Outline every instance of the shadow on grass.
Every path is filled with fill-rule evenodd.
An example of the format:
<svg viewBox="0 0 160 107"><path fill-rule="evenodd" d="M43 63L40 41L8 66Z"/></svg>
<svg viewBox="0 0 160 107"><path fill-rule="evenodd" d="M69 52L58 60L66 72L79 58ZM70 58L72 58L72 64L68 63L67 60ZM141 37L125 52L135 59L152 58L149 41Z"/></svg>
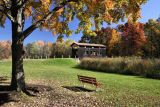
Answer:
<svg viewBox="0 0 160 107"><path fill-rule="evenodd" d="M12 99L11 95L12 91L10 86L8 85L0 85L0 106L1 106L6 103L13 102L17 102L17 100Z"/></svg>
<svg viewBox="0 0 160 107"><path fill-rule="evenodd" d="M86 88L78 86L62 86L62 87L75 92L94 92L95 90L86 89Z"/></svg>
<svg viewBox="0 0 160 107"><path fill-rule="evenodd" d="M22 96L21 98L21 93L16 91L13 91L11 87L9 86L11 85L0 85L0 106L2 106L7 103L12 102L17 102L21 100L23 100ZM51 91L52 89L51 87L43 85L37 85L31 84L27 84L26 89L27 92L24 92L26 95L34 97L35 96L41 92L47 91Z"/></svg>
<svg viewBox="0 0 160 107"><path fill-rule="evenodd" d="M135 76L135 78L139 78L149 80L154 80L157 81L155 80L159 81L160 79L160 78L156 78L143 76Z"/></svg>
<svg viewBox="0 0 160 107"><path fill-rule="evenodd" d="M28 91L33 93L37 93L46 91L50 91L53 90L52 87L43 85L38 85L32 84L28 84L26 88L27 90Z"/></svg>

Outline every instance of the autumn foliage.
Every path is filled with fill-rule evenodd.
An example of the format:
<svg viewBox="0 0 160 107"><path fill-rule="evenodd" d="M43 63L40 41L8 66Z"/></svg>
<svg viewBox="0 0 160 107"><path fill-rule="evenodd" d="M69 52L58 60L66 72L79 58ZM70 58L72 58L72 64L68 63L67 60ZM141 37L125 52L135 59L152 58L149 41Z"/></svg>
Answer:
<svg viewBox="0 0 160 107"><path fill-rule="evenodd" d="M142 55L142 47L144 44L145 42L146 44L146 37L144 32L144 28L142 23L127 23L123 26L121 26L122 28L121 27L122 31L122 53L123 51L124 55L128 55L130 56L134 55L138 55L138 56Z"/></svg>
<svg viewBox="0 0 160 107"><path fill-rule="evenodd" d="M118 50L120 43L120 38L121 40L120 35L120 33L115 29L108 27L107 28L103 28L99 31L96 31L97 36L95 38L94 36L94 41L99 41L100 44L102 44L106 45L107 51L107 55L110 56L115 56L119 55L119 51Z"/></svg>
<svg viewBox="0 0 160 107"><path fill-rule="evenodd" d="M38 58L36 59L41 58L49 58L51 55L52 47L52 43L48 42L45 42L40 40L32 43L28 43L24 48L25 48L25 58Z"/></svg>
<svg viewBox="0 0 160 107"><path fill-rule="evenodd" d="M105 28L103 28L100 30L95 32L97 36L89 36L85 35L81 38L80 42L95 43L106 45L107 50L107 56L143 56L143 48L145 43L147 43L147 37L145 35L144 28L144 24L140 23L137 23L129 22L123 25L119 25L117 28L117 29L109 27Z"/></svg>
<svg viewBox="0 0 160 107"><path fill-rule="evenodd" d="M0 41L0 59L7 59L11 57L11 42L9 41Z"/></svg>
<svg viewBox="0 0 160 107"><path fill-rule="evenodd" d="M79 21L79 26L78 24L76 33L83 31L84 34L95 35L95 34L96 33L91 30L93 26L98 30L100 29L100 25L104 22L109 23L113 23L117 22L121 19L128 18L133 21L137 20L140 16L139 14L141 9L141 5L145 3L148 0L92 0L0 0L0 24L3 28L4 27L6 19L8 18L11 23L12 31L12 73L11 86L13 90L22 91L26 93L25 80L23 65L23 44L25 39L34 31L38 28L41 30L43 29L47 29L49 31L53 32L53 34L58 34L62 38L64 34L68 36L72 34L73 31L69 29L69 22L71 22L76 17ZM26 27L26 20L29 19L31 20L31 24Z"/></svg>

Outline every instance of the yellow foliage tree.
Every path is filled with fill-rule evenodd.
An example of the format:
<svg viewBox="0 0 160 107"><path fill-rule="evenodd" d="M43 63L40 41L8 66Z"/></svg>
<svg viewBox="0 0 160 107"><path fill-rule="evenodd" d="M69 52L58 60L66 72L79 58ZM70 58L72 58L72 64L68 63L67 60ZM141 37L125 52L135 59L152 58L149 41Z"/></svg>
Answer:
<svg viewBox="0 0 160 107"><path fill-rule="evenodd" d="M120 46L119 47L121 39L120 36L119 32L116 31L118 30L112 29L110 36L109 35L107 42L108 40L107 44L108 48L108 52L107 52L111 57L113 53L113 55L118 55L119 53L117 51Z"/></svg>
<svg viewBox="0 0 160 107"><path fill-rule="evenodd" d="M148 0L0 0L0 26L4 26L6 18L7 18L11 21L12 27L12 75L11 86L13 90L19 90L25 92L26 92L23 65L23 53L24 55L23 46L23 42L34 30L38 28L43 29L48 29L48 30L53 32L53 34L58 34L63 35L61 34L71 35L72 31L68 28L68 23L74 19L75 17L79 19L80 22L78 27L77 32L82 31L87 34L94 35L96 34L90 30L94 25L98 31L102 22L104 21L108 23L117 22L121 19L127 17L134 21L139 18L140 8L141 5L147 1ZM27 19L29 16L32 21L31 25L26 29L24 29L25 23Z"/></svg>

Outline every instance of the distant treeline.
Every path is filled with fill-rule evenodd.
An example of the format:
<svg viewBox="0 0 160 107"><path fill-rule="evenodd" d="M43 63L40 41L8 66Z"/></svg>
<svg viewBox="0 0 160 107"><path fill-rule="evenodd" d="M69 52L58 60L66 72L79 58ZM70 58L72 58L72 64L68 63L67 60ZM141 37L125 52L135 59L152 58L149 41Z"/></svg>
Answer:
<svg viewBox="0 0 160 107"><path fill-rule="evenodd" d="M40 41L38 41L26 44L24 47L24 53L25 51L24 58L38 59L45 58L66 57L70 57L71 55L71 49L70 45L74 42L71 40L68 40L64 41L56 41L55 43ZM10 41L0 41L0 59L7 59L11 58L11 46L12 42Z"/></svg>

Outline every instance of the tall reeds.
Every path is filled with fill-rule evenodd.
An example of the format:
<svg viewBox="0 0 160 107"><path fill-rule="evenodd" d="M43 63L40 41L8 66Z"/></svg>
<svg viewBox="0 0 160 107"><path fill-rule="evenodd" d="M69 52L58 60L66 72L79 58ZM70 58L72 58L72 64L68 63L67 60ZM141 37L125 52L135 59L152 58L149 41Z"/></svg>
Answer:
<svg viewBox="0 0 160 107"><path fill-rule="evenodd" d="M152 78L160 79L160 59L144 59L137 57L119 57L115 58L84 58L82 59L80 64L79 65L81 68L94 70L103 72L112 73L117 73L131 75L138 75L147 77Z"/></svg>

